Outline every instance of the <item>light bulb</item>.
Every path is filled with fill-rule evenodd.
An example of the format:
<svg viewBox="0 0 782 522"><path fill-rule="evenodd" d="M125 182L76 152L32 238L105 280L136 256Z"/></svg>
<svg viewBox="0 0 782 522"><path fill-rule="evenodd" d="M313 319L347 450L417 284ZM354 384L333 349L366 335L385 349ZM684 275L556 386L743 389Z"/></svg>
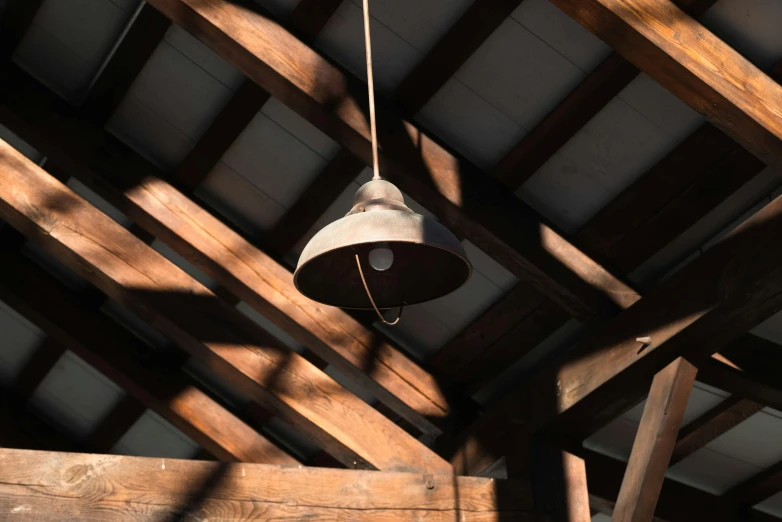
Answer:
<svg viewBox="0 0 782 522"><path fill-rule="evenodd" d="M392 266L394 259L394 255L392 250L386 246L382 246L372 249L368 255L370 265L377 271L386 271Z"/></svg>

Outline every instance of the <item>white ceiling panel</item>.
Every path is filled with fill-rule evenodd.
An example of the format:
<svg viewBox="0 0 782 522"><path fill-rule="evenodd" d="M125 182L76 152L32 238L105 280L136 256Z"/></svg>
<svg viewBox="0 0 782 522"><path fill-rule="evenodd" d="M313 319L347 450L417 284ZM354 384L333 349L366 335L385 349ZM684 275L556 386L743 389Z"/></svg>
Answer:
<svg viewBox="0 0 782 522"><path fill-rule="evenodd" d="M782 32L779 27L782 20L782 3L777 0L720 0L701 19L703 24L739 52L762 68L768 68L778 60L782 59Z"/></svg>
<svg viewBox="0 0 782 522"><path fill-rule="evenodd" d="M696 382L690 395L682 422L682 426L685 426L724 401L729 395L728 393L698 382ZM643 401L633 408L624 413L621 417L625 419L639 424L642 416L646 401Z"/></svg>
<svg viewBox="0 0 782 522"><path fill-rule="evenodd" d="M620 417L602 428L583 442L584 447L626 462L630 455L636 433L638 429L638 423Z"/></svg>
<svg viewBox="0 0 782 522"><path fill-rule="evenodd" d="M282 19L289 15L295 8L298 4L300 0L254 0L259 4L263 6L276 16Z"/></svg>
<svg viewBox="0 0 782 522"><path fill-rule="evenodd" d="M782 419L761 411L731 429L710 443L706 447L718 452L743 461L760 468L768 468L782 460Z"/></svg>
<svg viewBox="0 0 782 522"><path fill-rule="evenodd" d="M569 16L560 10L549 0L524 0L512 15L515 20L521 24L583 71L590 72L604 59L610 54L611 48Z"/></svg>
<svg viewBox="0 0 782 522"><path fill-rule="evenodd" d="M370 5L370 14L421 53L426 53L462 15L474 0L371 0ZM361 0L351 0L357 7L361 7Z"/></svg>
<svg viewBox="0 0 782 522"><path fill-rule="evenodd" d="M667 477L714 494L719 495L761 471L761 469L742 461L706 448L697 451L669 469Z"/></svg>
<svg viewBox="0 0 782 522"><path fill-rule="evenodd" d="M124 393L119 387L91 366L71 352L66 352L59 360L43 380L31 398L31 406L69 432L80 438L88 436L110 412L123 397Z"/></svg>
<svg viewBox="0 0 782 522"><path fill-rule="evenodd" d="M522 127L530 130L566 96L585 77L585 73L511 17L505 21L467 61L455 75L463 83Z"/></svg>
<svg viewBox="0 0 782 522"><path fill-rule="evenodd" d="M333 140L305 119L282 103L276 98L270 98L263 106L261 112L266 116L319 155L325 159L332 159L339 151L341 147Z"/></svg>
<svg viewBox="0 0 782 522"><path fill-rule="evenodd" d="M366 80L365 52L363 30L363 18L361 9L351 1L343 1L316 40L316 45L357 77ZM421 53L373 16L371 23L375 85L378 91L389 93L396 87L420 59Z"/></svg>
<svg viewBox="0 0 782 522"><path fill-rule="evenodd" d="M511 273L505 268L468 240L464 240L462 244L466 251L467 255L475 270L479 272L490 280L495 285L505 293L514 287L518 281L517 277Z"/></svg>
<svg viewBox="0 0 782 522"><path fill-rule="evenodd" d="M258 236L273 226L276 221L284 215L286 208L281 205L251 182L225 164L220 161L196 191L197 195L226 217L252 236Z"/></svg>
<svg viewBox="0 0 782 522"><path fill-rule="evenodd" d="M66 185L77 194L86 200L90 204L121 225L127 228L132 222L128 217L119 210L89 188L75 178L69 178Z"/></svg>
<svg viewBox="0 0 782 522"><path fill-rule="evenodd" d="M307 348L304 344L300 343L276 325L245 302L240 302L236 307L239 311L261 327L264 330L269 333L280 341L286 346L299 353L304 352Z"/></svg>
<svg viewBox="0 0 782 522"><path fill-rule="evenodd" d="M618 94L620 98L661 129L678 141L682 141L705 122L705 118L675 96L647 75L642 73Z"/></svg>
<svg viewBox="0 0 782 522"><path fill-rule="evenodd" d="M576 163L556 152L542 167L517 190L516 195L546 218L568 233L573 234L578 230L612 198L609 191L593 178L584 174Z"/></svg>
<svg viewBox="0 0 782 522"><path fill-rule="evenodd" d="M15 62L70 101L79 102L86 93L92 80L132 16L134 9L127 9L126 2L115 3L108 0L46 0L38 11L31 27L16 50L13 58Z"/></svg>
<svg viewBox="0 0 782 522"><path fill-rule="evenodd" d="M378 323L376 327L418 361L426 360L458 333L454 331L430 313L418 310L420 305L415 305L407 308L404 312L402 321L397 325L392 327Z"/></svg>
<svg viewBox="0 0 782 522"><path fill-rule="evenodd" d="M294 204L298 197L327 165L327 160L264 113L259 113L224 155L222 162L277 202L281 207L288 208Z"/></svg>
<svg viewBox="0 0 782 522"><path fill-rule="evenodd" d="M0 300L0 384L7 386L11 384L13 379L33 355L45 337L43 332Z"/></svg>
<svg viewBox="0 0 782 522"><path fill-rule="evenodd" d="M480 168L488 170L510 151L528 131L514 122L495 107L486 101L456 78L451 78L432 98L422 109L416 118L421 124Z"/></svg>
<svg viewBox="0 0 782 522"><path fill-rule="evenodd" d="M774 516L782 518L782 492L780 492L775 495L757 505L756 504L756 509Z"/></svg>
<svg viewBox="0 0 782 522"><path fill-rule="evenodd" d="M591 521L594 522L610 522L611 520L610 516L606 515L602 513L597 513L592 517Z"/></svg>
<svg viewBox="0 0 782 522"><path fill-rule="evenodd" d="M160 131L150 127L166 122L191 141L188 151L205 131L232 96L236 88L241 84L243 77L209 49L182 30L174 26L169 31L164 41L159 45L130 88L129 93L108 125L122 140L130 136L129 142L149 156L168 160L164 166L173 167L183 159L181 152L178 157L171 155L172 150L160 147L153 138ZM152 114L146 114L136 109L137 104L144 107ZM181 138L175 142L182 143Z"/></svg>
<svg viewBox="0 0 782 522"><path fill-rule="evenodd" d="M368 392L366 388L354 379L349 377L335 366L329 365L324 369L324 373L329 376L343 387L355 395L368 404L371 405L375 404L378 400L372 394Z"/></svg>
<svg viewBox="0 0 782 522"><path fill-rule="evenodd" d="M184 434L173 425L157 414L148 410L127 432L112 450L113 453L139 456L176 459L190 459L200 450L198 444ZM165 461L161 461L161 469L165 469Z"/></svg>

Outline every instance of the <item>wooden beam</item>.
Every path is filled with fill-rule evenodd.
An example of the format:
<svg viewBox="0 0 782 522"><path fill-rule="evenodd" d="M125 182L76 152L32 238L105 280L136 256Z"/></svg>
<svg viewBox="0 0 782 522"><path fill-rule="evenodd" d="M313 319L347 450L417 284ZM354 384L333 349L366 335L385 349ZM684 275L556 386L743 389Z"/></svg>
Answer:
<svg viewBox="0 0 782 522"><path fill-rule="evenodd" d="M421 474L308 468L290 468L253 464L236 464L100 455L85 455L0 449L0 508L6 513L14 512L14 520L43 522L75 519L111 522L133 518L137 520L213 520L237 521L260 517L264 519L443 521L489 521L496 520L531 521L527 491L518 483L491 479L456 477L446 479Z"/></svg>
<svg viewBox="0 0 782 522"><path fill-rule="evenodd" d="M782 88L751 63L668 0L578 0L553 0L554 4L613 47L620 54L707 118L715 125L770 166L782 169Z"/></svg>
<svg viewBox="0 0 782 522"><path fill-rule="evenodd" d="M448 473L451 467L431 451L295 353L290 351L248 319L226 305L207 289L29 161L3 141L0 145L0 216L53 253L64 263L152 325L241 390L310 435L322 447L349 465L392 469L425 470L435 473Z"/></svg>
<svg viewBox="0 0 782 522"><path fill-rule="evenodd" d="M475 0L468 9L407 76L396 89L394 97L402 108L410 115L420 111L424 106L513 11L524 0ZM266 236L269 245L280 254L286 254L303 238L334 201L365 168L365 163L343 148ZM309 2L300 2L300 7ZM316 0L311 3L323 3Z"/></svg>
<svg viewBox="0 0 782 522"><path fill-rule="evenodd" d="M122 101L132 84L164 37L171 24L169 20L148 4L144 3L132 23L110 60L91 89L84 105L91 118L102 125L106 123Z"/></svg>
<svg viewBox="0 0 782 522"><path fill-rule="evenodd" d="M33 21L35 16L44 0L10 0L5 3L4 9L0 11L0 63L9 60L26 33Z"/></svg>
<svg viewBox="0 0 782 522"><path fill-rule="evenodd" d="M764 408L762 404L736 396L732 396L705 413L680 430L670 461L670 465L674 465L737 425Z"/></svg>
<svg viewBox="0 0 782 522"><path fill-rule="evenodd" d="M515 191L541 167L582 128L627 86L641 72L617 53L613 53L587 76L581 84L577 87L500 161L492 170L492 175ZM717 0L676 0L675 3L692 16L698 17L714 4Z"/></svg>
<svg viewBox="0 0 782 522"><path fill-rule="evenodd" d="M591 514L586 470L584 460L573 454L550 446L543 442L535 442L532 469L532 480L536 512L538 520L556 522L589 522L592 518ZM509 462L508 467L509 476L512 475L513 466Z"/></svg>
<svg viewBox="0 0 782 522"><path fill-rule="evenodd" d="M3 277L0 281L0 297L17 311L129 393L129 398L121 403L98 431L92 434L90 448L99 451L108 451L147 408L155 411L213 454L224 460L292 465L299 464L296 460L256 432L201 391L181 372L154 365L148 354L150 350L130 333L93 308L80 302L77 296L58 281L17 254L0 256Z"/></svg>
<svg viewBox="0 0 782 522"><path fill-rule="evenodd" d="M423 201L449 227L478 246L522 278L532 281L542 291L578 317L594 316L601 294L616 302L624 301L633 292L601 266L589 259L538 218L533 211L496 182L489 180L474 167L454 156L411 124L381 107L383 126L381 134L383 171L414 200ZM368 164L372 155L364 108L366 93L355 80L332 65L258 10L223 0L152 0L153 4L173 20L205 42L262 87L308 119Z"/></svg>
<svg viewBox="0 0 782 522"><path fill-rule="evenodd" d="M634 443L612 518L612 522L651 522L684 414L694 382L697 368L684 359L680 357L655 376L652 385Z"/></svg>
<svg viewBox="0 0 782 522"><path fill-rule="evenodd" d="M230 292L242 299L300 342L314 350L319 356L338 367L423 432L436 436L442 432L438 422L452 414L444 392L436 379L411 361L383 336L367 329L338 309L319 306L304 298L294 287L291 273L242 237L160 178L161 172L140 156L110 137L105 131L92 127L66 108L42 86L22 73L9 73L4 84L14 94L8 95L15 112L0 109L0 119L17 133L60 161L83 182L216 280Z"/></svg>
<svg viewBox="0 0 782 522"><path fill-rule="evenodd" d="M778 198L737 228L716 245L667 280L650 294L586 337L577 348L543 371L479 419L455 456L454 463L474 470L489 465L496 459L496 452L506 437L513 438L517 430L534 432L545 427L577 440L638 402L644 393L644 385L659 371L681 355L701 362L782 308L782 298L777 291L782 281L782 246L772 239L782 232L782 199ZM637 340L646 337L652 338L649 345ZM522 428L509 426L511 422L524 424ZM550 398L540 399L549 392Z"/></svg>

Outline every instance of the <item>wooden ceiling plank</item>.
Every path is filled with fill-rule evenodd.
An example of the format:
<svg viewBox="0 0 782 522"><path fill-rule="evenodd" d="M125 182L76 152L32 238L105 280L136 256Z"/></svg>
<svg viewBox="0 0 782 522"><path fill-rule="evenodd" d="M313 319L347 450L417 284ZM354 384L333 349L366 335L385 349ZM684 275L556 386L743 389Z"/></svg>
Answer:
<svg viewBox="0 0 782 522"><path fill-rule="evenodd" d="M536 376L480 418L455 454L453 461L457 466L467 466L474 471L492 463L503 440L519 430L534 432L548 425L557 432L579 440L634 405L644 394L643 386L658 371L681 355L703 361L782 308L778 287L781 283L782 246L772 239L782 231L782 199L778 198L746 221L717 244L663 283L651 293L586 337L577 348ZM554 397L532 403L528 390L535 390L534 398L550 392ZM646 337L652 338L649 345L637 340ZM524 424L523 428L509 426L510 422Z"/></svg>
<svg viewBox="0 0 782 522"><path fill-rule="evenodd" d="M763 404L742 398L738 396L731 396L722 403L708 411L680 430L673 453L669 464L674 465L695 452L764 408Z"/></svg>
<svg viewBox="0 0 782 522"><path fill-rule="evenodd" d="M0 151L3 167L0 171L0 216L40 244L65 264L155 327L223 377L231 381L241 390L310 435L316 442L348 465L392 469L423 470L446 474L452 470L445 461L296 354L290 351L248 319L226 305L207 289L43 171L3 141Z"/></svg>
<svg viewBox="0 0 782 522"><path fill-rule="evenodd" d="M0 14L0 62L4 62L10 59L16 49L34 20L35 16L44 0L9 0Z"/></svg>
<svg viewBox="0 0 782 522"><path fill-rule="evenodd" d="M147 161L109 137L104 131L90 127L68 111L43 87L22 73L15 75L9 74L4 85L11 92L6 101L14 110L6 110L2 119L10 128L63 163L84 183L123 211L136 222L206 272L230 292L245 301L293 337L315 351L320 357L337 366L423 432L435 436L443 432L437 422L453 414L443 389L438 380L411 361L383 336L366 328L338 309L317 305L306 299L295 289L290 272L160 178L161 173ZM150 193L144 186L155 187Z"/></svg>
<svg viewBox="0 0 782 522"><path fill-rule="evenodd" d="M612 522L650 522L653 516L686 407L694 384L697 368L684 359L679 358L657 374L653 381L634 443L612 518Z"/></svg>
<svg viewBox="0 0 782 522"><path fill-rule="evenodd" d="M14 512L14 518L21 521L34 520L38 522L83 519L113 522L134 517L145 520L186 519L237 521L260 517L267 519L317 519L369 521L382 520L446 522L456 519L477 522L495 520L532 521L527 491L521 483L483 478L456 477L446 479L420 474L292 467L237 463L233 464L167 459L118 456L69 454L0 449L0 507L7 513L19 505L26 508Z"/></svg>
<svg viewBox="0 0 782 522"><path fill-rule="evenodd" d="M381 135L383 172L414 200L421 201L449 227L489 254L514 273L527 280L579 318L594 316L601 294L615 302L626 300L630 291L625 284L575 248L566 239L543 223L532 210L496 182L489 179L474 167L454 156L414 126L381 107ZM224 0L152 0L152 4L187 30L196 35L270 93L301 114L368 164L371 154L369 131L363 107L366 101L365 89L352 77L345 74L255 8L250 9Z"/></svg>
<svg viewBox="0 0 782 522"><path fill-rule="evenodd" d="M617 53L613 53L593 71L550 113L505 156L492 170L492 175L515 191L525 182L582 128L629 84L641 72ZM677 4L692 16L698 17L714 4L717 0L676 0Z"/></svg>
<svg viewBox="0 0 782 522"><path fill-rule="evenodd" d="M417 114L429 101L523 0L474 0L467 10L407 76L397 88L394 97L399 105L409 114ZM286 254L303 238L334 201L365 168L365 163L343 148L268 234L268 244L280 254Z"/></svg>
<svg viewBox="0 0 782 522"><path fill-rule="evenodd" d="M84 103L84 110L98 123L102 125L106 123L125 97L131 86L155 50L162 41L171 24L169 20L151 6L144 3L107 65L101 72L91 89Z"/></svg>
<svg viewBox="0 0 782 522"><path fill-rule="evenodd" d="M4 276L0 281L0 294L3 300L36 325L129 393L90 438L89 447L97 451L108 451L148 407L173 424L206 449L224 460L296 465L296 460L267 440L198 389L189 377L180 371L153 364L149 349L129 332L95 309L81 302L79 297L43 270L32 265L21 254L0 256Z"/></svg>

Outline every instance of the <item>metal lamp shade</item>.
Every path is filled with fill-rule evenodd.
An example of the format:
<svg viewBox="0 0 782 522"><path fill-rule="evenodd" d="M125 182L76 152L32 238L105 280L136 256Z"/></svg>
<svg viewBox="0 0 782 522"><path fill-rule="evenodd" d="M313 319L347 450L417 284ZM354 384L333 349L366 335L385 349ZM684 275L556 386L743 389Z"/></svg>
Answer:
<svg viewBox="0 0 782 522"><path fill-rule="evenodd" d="M451 232L435 220L415 213L405 206L401 194L396 187L385 181L375 180L364 185L357 193L353 209L344 217L328 225L314 236L304 249L294 275L294 283L301 293L313 300L342 308L361 309L373 309L358 270L355 255L359 256L366 282L378 308L384 309L428 301L445 295L457 289L470 278L472 267L461 244ZM372 269L368 257L370 252L377 247L390 248L394 255L393 265L385 271Z"/></svg>

